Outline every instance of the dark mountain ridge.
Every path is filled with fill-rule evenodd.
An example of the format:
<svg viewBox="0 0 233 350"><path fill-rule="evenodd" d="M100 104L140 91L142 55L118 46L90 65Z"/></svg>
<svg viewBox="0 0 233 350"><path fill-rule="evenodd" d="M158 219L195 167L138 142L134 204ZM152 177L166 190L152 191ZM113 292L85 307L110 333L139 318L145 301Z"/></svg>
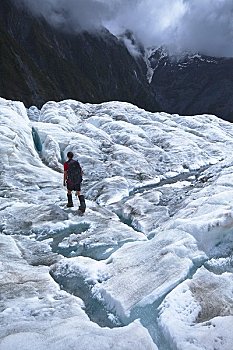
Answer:
<svg viewBox="0 0 233 350"><path fill-rule="evenodd" d="M233 121L233 58L219 58L206 56L198 54L185 54L180 59L170 56L160 49L153 52L149 58L151 66L154 72L151 82L152 87L156 93L157 99L161 107L169 113L177 113L183 115L190 115L207 113L216 115L230 121Z"/></svg>
<svg viewBox="0 0 233 350"><path fill-rule="evenodd" d="M214 58L198 55L185 55L179 59L172 57L165 53L163 49L151 50L148 57L148 51L133 38L129 31L125 35L137 49L138 55L131 54L127 48L123 36L117 38L104 28L96 32L71 33L51 26L41 17L35 17L24 7L16 5L15 0L1 0L0 9L0 96L10 99L23 101L27 107L34 105L40 107L49 100L57 101L70 98L84 102L97 103L114 100L130 102L149 111L162 111L190 115L207 113L216 115L226 120L233 121L233 59ZM154 73L148 80L148 70Z"/></svg>
<svg viewBox="0 0 233 350"><path fill-rule="evenodd" d="M42 18L34 18L25 8L16 6L12 0L2 0L0 15L0 95L6 98L22 100L27 107L33 104L40 106L48 100L60 100L68 98L79 100L83 102L97 103L112 100L117 100L130 102L148 110L155 110L159 108L153 93L146 78L146 66L142 57L136 60L131 56L123 43L105 29L96 34L86 32L75 34L61 31L51 26Z"/></svg>

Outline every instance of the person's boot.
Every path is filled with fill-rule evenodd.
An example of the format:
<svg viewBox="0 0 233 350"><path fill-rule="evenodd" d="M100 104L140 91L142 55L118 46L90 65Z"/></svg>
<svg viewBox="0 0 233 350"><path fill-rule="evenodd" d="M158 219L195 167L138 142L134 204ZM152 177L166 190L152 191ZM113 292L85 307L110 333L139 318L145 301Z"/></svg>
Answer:
<svg viewBox="0 0 233 350"><path fill-rule="evenodd" d="M72 198L72 194L67 194L68 201L67 206L68 207L73 207L74 206L73 203Z"/></svg>
<svg viewBox="0 0 233 350"><path fill-rule="evenodd" d="M82 213L84 213L86 209L86 205L84 195L79 195L78 197L80 202L79 211Z"/></svg>

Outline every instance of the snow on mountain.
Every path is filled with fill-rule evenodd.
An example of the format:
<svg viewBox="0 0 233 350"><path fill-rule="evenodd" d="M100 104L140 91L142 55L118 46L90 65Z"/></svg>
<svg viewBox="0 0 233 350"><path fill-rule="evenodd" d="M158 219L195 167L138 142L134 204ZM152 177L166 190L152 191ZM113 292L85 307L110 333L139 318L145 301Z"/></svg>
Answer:
<svg viewBox="0 0 233 350"><path fill-rule="evenodd" d="M180 70L184 68L196 66L203 64L216 65L220 62L218 58L202 55L198 53L193 53L186 51L182 53L176 54L169 54L169 50L164 46L159 47L150 47L145 49L144 57L147 67L147 79L150 84L156 71L162 67L166 66L171 67L171 70Z"/></svg>
<svg viewBox="0 0 233 350"><path fill-rule="evenodd" d="M169 59L169 55L167 50L163 47L157 47L159 48L154 47L150 47L145 49L144 58L147 68L147 79L150 84L152 84L151 83L153 76L161 61L163 62L164 60Z"/></svg>
<svg viewBox="0 0 233 350"><path fill-rule="evenodd" d="M232 275L233 221L233 186L233 125L210 115L184 116L147 112L127 103L111 102L93 105L70 100L46 103L40 110L33 106L27 111L22 103L0 99L1 139L0 213L1 225L0 242L1 286L0 349L86 349L157 349L161 350L214 349L229 350L233 342L231 327L233 312ZM66 208L66 192L63 186L63 163L69 150L74 152L84 170L83 192L86 196L87 210L84 216L77 216L78 199L74 208Z"/></svg>
<svg viewBox="0 0 233 350"><path fill-rule="evenodd" d="M222 118L228 121L232 121L232 88L230 92L227 88L231 85L232 67L232 58L206 56L198 53L185 52L175 55L170 54L166 47L160 47L158 48L145 50L145 61L147 65L147 77L151 87L155 94L157 100L161 107L160 111L165 111L171 114L176 113L182 115L213 114Z"/></svg>

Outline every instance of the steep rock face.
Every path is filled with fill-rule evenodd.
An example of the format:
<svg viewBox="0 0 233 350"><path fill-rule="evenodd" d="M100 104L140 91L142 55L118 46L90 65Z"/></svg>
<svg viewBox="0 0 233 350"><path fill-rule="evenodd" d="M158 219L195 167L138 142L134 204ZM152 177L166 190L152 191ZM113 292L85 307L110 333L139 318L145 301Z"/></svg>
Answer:
<svg viewBox="0 0 233 350"><path fill-rule="evenodd" d="M27 51L25 47L21 46L19 40L21 36L21 33L17 33L17 22L19 22L19 17L23 24L24 19L19 12L17 17L11 9L10 4L5 1L1 2L0 21L0 95L4 97L8 96L12 99L22 99L27 104L34 99L41 102L46 93L46 88L48 91L54 89L54 86L46 78L42 72L40 72Z"/></svg>
<svg viewBox="0 0 233 350"><path fill-rule="evenodd" d="M42 18L33 17L29 11L19 5L20 0L1 0L0 9L0 96L10 99L23 101L27 107L34 105L40 107L49 100L55 100L74 99L83 102L97 103L114 100L130 102L149 111L162 111L184 115L191 115L208 113L233 122L233 58L215 58L197 55L186 55L179 59L169 56L163 49L148 50L135 40L134 35L128 31L118 38L104 29L96 33L83 32L74 34L53 28ZM136 54L128 52L127 41L135 50Z"/></svg>
<svg viewBox="0 0 233 350"><path fill-rule="evenodd" d="M0 18L1 22L0 31L1 36L0 43L1 54L0 65L1 78L0 83L0 96L12 99L20 99L28 106L35 104L39 106L49 100L59 100L71 98L85 102L96 103L111 100L118 100L130 102L149 110L158 110L158 105L151 90L146 78L146 66L142 58L135 59L130 54L122 42L106 30L93 34L85 32L76 35L58 30L47 24L43 18L35 18L23 8L15 5L12 1L2 0L1 5Z"/></svg>
<svg viewBox="0 0 233 350"><path fill-rule="evenodd" d="M214 58L205 56L197 55L192 56L188 55L179 59L169 56L160 49L154 52L150 57L150 62L154 72L151 85L155 92L162 109L170 113L186 114L190 115L207 113L216 115L226 120L233 121L233 59L229 58Z"/></svg>

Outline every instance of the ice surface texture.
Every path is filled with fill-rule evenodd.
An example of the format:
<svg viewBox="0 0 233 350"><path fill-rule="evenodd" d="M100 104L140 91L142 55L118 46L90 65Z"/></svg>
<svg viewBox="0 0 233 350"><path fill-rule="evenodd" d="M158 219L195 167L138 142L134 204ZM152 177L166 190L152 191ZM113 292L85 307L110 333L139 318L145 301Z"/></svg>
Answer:
<svg viewBox="0 0 233 350"><path fill-rule="evenodd" d="M231 265L233 242L233 126L211 115L183 116L147 112L127 103L110 102L97 105L85 104L76 101L48 102L39 110L34 106L27 111L22 103L0 99L0 147L1 153L0 196L0 253L1 279L0 350L24 349L86 349L158 349L162 350L177 349L213 349L230 350L233 340L230 330L232 321L233 286ZM74 199L75 207L67 210L62 171L66 153L72 150L84 169L83 192L86 196L87 210L84 216L77 216L78 199ZM98 308L102 306L106 319L98 319Z"/></svg>

